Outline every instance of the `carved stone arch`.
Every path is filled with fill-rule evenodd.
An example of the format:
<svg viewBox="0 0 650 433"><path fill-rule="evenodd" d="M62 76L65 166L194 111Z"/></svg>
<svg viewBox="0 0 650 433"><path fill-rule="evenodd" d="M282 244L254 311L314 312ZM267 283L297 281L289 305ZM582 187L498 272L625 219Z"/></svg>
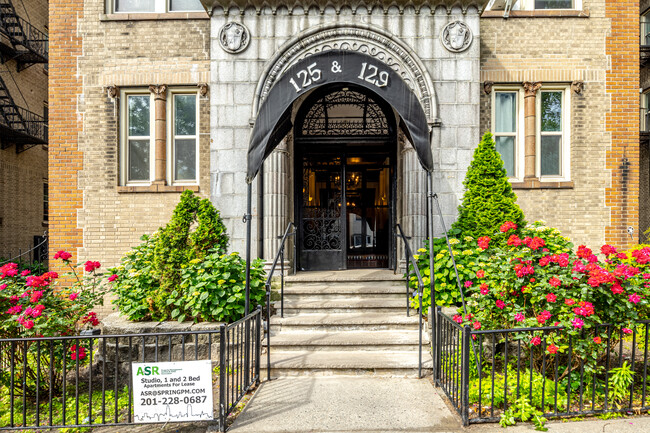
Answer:
<svg viewBox="0 0 650 433"><path fill-rule="evenodd" d="M268 62L261 76L256 89L252 115L254 119L262 103L266 98L272 86L286 70L301 60L314 54L335 49L355 51L374 57L395 71L403 79L419 100L424 110L429 125L439 125L439 121L437 102L432 80L428 71L412 48L396 36L380 28L363 23L333 24L319 25L304 31L287 42L280 49Z"/></svg>

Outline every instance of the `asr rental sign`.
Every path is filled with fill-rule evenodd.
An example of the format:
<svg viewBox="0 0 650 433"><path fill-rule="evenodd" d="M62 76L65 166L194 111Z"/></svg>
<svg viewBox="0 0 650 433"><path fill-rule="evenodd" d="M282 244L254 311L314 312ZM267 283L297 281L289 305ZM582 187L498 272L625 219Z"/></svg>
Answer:
<svg viewBox="0 0 650 433"><path fill-rule="evenodd" d="M136 423L167 422L172 422L202 420L212 420L214 412L213 402L212 373L211 360L203 361L166 362L156 363L132 363L132 370L134 409L134 419Z"/></svg>

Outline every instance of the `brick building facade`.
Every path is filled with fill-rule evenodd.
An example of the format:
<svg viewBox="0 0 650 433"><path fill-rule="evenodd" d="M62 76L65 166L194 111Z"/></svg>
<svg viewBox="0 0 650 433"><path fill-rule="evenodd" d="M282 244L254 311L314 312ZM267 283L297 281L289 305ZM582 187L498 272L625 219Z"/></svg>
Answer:
<svg viewBox="0 0 650 433"><path fill-rule="evenodd" d="M47 192L48 186L47 118L48 112L48 55L47 44L48 10L47 2L42 0L27 0L20 2L1 0L0 5L0 202L0 260L12 258L16 260L20 252L24 252L40 242L48 228ZM29 253L21 259L29 260Z"/></svg>
<svg viewBox="0 0 650 433"><path fill-rule="evenodd" d="M212 200L220 210L231 234L231 249L244 250L245 231L241 219L246 207L247 150L252 127L263 118L260 114L276 83L286 82L296 98L284 113L266 110L280 122L274 132L278 146L270 154L253 186L253 253L269 259L288 220L310 222L311 201L333 201L322 185L323 161L339 161L334 170L348 170L348 178L328 169L349 200L334 199L346 214L335 211L348 249L347 265L375 256L375 264L394 266L401 255L390 239L388 227L399 221L418 242L425 236L425 176L411 142L414 136L408 116L386 107L391 84L399 80L412 92L431 132L434 181L448 225L452 222L462 195L463 175L483 131L494 130L522 207L529 221L543 219L577 241L594 247L607 241L622 247L638 240L648 215L638 203L648 181L641 160L637 108L639 3L631 1L580 0L557 2L519 0L505 20L504 11L486 7L486 1L410 3L399 6L299 6L273 2L240 1L237 8L218 0L202 2L211 15L198 10L198 2L131 1L122 4L100 0L52 0L50 4L53 41L50 93L50 156L51 250L68 249L80 260L93 259L110 266L144 234L154 231L168 219L181 191L189 188ZM313 64L307 59L330 50L361 68L355 83L335 81L339 63ZM384 183L376 188L373 204L359 211L353 184ZM327 157L310 160L313 151L327 149ZM315 263L309 255L300 256L303 268ZM364 125L351 140L350 125ZM372 157L359 149L373 142ZM339 136L335 155L329 134ZM324 266L346 267L344 259ZM341 151L341 136L351 144ZM367 126L370 119L379 127L373 131ZM301 228L302 242L310 235Z"/></svg>

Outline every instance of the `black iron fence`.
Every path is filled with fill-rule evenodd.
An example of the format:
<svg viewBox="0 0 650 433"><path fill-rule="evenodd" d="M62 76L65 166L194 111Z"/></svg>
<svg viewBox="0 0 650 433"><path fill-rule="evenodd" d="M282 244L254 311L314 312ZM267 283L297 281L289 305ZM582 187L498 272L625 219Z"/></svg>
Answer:
<svg viewBox="0 0 650 433"><path fill-rule="evenodd" d="M213 419L218 422L221 431L225 431L227 418L248 391L259 382L260 374L261 324L262 315L260 308L235 323L220 326L219 330L210 330L112 335L85 335L45 338L0 339L0 430L15 430L126 425L135 424L132 362L172 362L196 360L210 360L212 368Z"/></svg>
<svg viewBox="0 0 650 433"><path fill-rule="evenodd" d="M20 267L31 266L38 264L42 264L44 268L40 270L45 271L48 258L48 240L46 234L42 236L34 236L33 243L24 250L20 249L17 251L9 251L8 259L4 259L0 256L0 266L10 262L18 263Z"/></svg>
<svg viewBox="0 0 650 433"><path fill-rule="evenodd" d="M648 358L648 333L650 321L640 321L632 329L606 324L600 325L576 335L561 327L525 328L475 331L468 326L461 327L437 308L436 327L433 332L436 343L434 357L434 381L442 388L461 417L465 425L497 421L511 408L528 408L531 414L534 409L545 417L577 416L610 412L639 412L649 410L647 382Z"/></svg>

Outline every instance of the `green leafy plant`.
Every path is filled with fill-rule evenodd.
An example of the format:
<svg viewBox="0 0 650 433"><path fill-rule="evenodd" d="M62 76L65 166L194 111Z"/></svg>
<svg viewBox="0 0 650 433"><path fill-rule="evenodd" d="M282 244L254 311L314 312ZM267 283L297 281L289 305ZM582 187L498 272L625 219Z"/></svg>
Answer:
<svg viewBox="0 0 650 433"><path fill-rule="evenodd" d="M547 419L542 416L542 412L531 405L529 400L526 396L522 396L513 403L506 411L502 413L499 423L503 428L517 424L515 420L519 419L524 422L531 420L535 426L535 431L549 431L545 426Z"/></svg>
<svg viewBox="0 0 650 433"><path fill-rule="evenodd" d="M187 319L210 321L234 321L244 316L245 300L245 280L246 262L237 253L225 254L212 253L203 260L195 259L182 272L182 282L179 288L171 293L168 303L174 307L170 317L179 321L183 321ZM257 259L251 264L250 291L251 311L258 305L263 305L265 294L263 260Z"/></svg>
<svg viewBox="0 0 650 433"><path fill-rule="evenodd" d="M621 367L611 369L608 384L609 391L608 396L609 401L615 408L620 408L624 399L629 396L630 388L634 380L634 376L635 372L630 368L627 361L624 361Z"/></svg>
<svg viewBox="0 0 650 433"><path fill-rule="evenodd" d="M474 153L473 159L467 171L464 183L465 191L462 202L458 209L459 213L458 219L451 227L460 230L464 236L471 236L475 238L492 234L506 221L510 221L520 226L525 226L524 214L516 202L517 197L513 191L504 168L502 159L496 150L495 143L490 133L486 132Z"/></svg>
<svg viewBox="0 0 650 433"><path fill-rule="evenodd" d="M208 199L200 199L190 191L184 191L169 223L159 231L158 240L155 244L154 267L156 273L160 278L160 285L162 289L170 292L180 284L182 267L191 260L204 258L212 249L223 255L226 251L228 240L225 227L218 212ZM191 228L194 223L199 224L192 233Z"/></svg>

